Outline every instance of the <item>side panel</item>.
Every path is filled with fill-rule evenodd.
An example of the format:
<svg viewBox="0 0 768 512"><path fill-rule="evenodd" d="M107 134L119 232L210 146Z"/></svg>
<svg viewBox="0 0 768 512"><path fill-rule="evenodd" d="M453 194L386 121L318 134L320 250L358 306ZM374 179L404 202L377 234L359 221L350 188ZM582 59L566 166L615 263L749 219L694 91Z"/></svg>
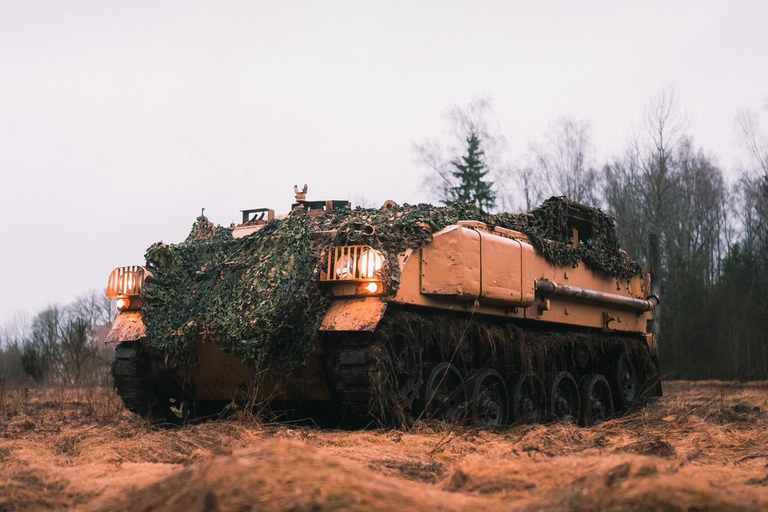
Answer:
<svg viewBox="0 0 768 512"><path fill-rule="evenodd" d="M562 297L536 298L534 279L544 279L556 283L638 298L645 298L650 294L648 276L637 276L627 282L591 270L583 263L576 267L561 267L548 263L544 257L537 254L525 236L505 229L499 231L498 241L494 239L495 235L478 228L456 225L434 234L434 241L421 248L421 259L415 251L412 258L403 258L401 284L395 296L386 298L388 302L442 310L471 312L510 318L524 318L534 322L579 326L609 331L646 333L648 321L654 316L652 312L637 312L619 306L581 301ZM483 246L478 243L482 234ZM505 269L509 269L509 275L505 275ZM511 249L512 255L504 254Z"/></svg>
<svg viewBox="0 0 768 512"><path fill-rule="evenodd" d="M486 232L479 232L481 239L481 298L491 302L496 302L507 305L526 306L533 304L535 293L533 275L532 252L533 248L528 244L515 239L505 238Z"/></svg>
<svg viewBox="0 0 768 512"><path fill-rule="evenodd" d="M435 234L432 242L423 248L421 252L421 281L420 286L422 294L447 295L462 300L473 301L479 298L481 293L481 272L480 237L479 232L459 226L452 226Z"/></svg>
<svg viewBox="0 0 768 512"><path fill-rule="evenodd" d="M645 333L647 329L647 322L652 318L653 312L640 312L589 302L580 301L563 297L553 297L525 310L526 318L540 321L602 328L606 330L637 332ZM562 268L548 262L542 257L535 257L534 273L535 279L545 279L558 283L630 297L643 298L650 294L647 276L635 276L629 282L591 271L583 264L576 268L567 267Z"/></svg>
<svg viewBox="0 0 768 512"><path fill-rule="evenodd" d="M521 301L524 305L533 304L535 300L535 284L534 267L536 255L534 247L528 243L524 242L521 242L522 266L523 270L522 275L522 299Z"/></svg>

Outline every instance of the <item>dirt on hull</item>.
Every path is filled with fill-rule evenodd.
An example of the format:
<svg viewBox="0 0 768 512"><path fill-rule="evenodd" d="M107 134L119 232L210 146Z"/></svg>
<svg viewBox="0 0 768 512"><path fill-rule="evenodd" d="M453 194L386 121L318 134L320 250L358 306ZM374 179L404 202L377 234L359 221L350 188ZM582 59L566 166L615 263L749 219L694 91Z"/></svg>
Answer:
<svg viewBox="0 0 768 512"><path fill-rule="evenodd" d="M123 410L117 398L100 390L8 392L0 393L0 510L178 510L186 512L217 510L551 510L658 510L662 511L767 510L768 498L768 383L665 382L665 396L642 409L589 430L569 425L518 425L497 433L444 425L417 424L410 430L341 431L269 424L233 419L170 430L156 429Z"/></svg>

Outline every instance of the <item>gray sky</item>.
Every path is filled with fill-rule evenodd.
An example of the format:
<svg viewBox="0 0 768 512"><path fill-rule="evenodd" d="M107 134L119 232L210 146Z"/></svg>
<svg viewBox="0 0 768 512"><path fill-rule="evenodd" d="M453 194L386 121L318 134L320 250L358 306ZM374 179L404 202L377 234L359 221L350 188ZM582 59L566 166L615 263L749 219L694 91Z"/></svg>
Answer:
<svg viewBox="0 0 768 512"><path fill-rule="evenodd" d="M414 203L428 198L420 187L425 171L414 164L410 144L441 135L446 109L485 94L493 97L496 117L510 144L510 159L518 159L554 118L565 115L592 121L594 144L602 158L620 152L652 93L673 84L681 103L691 114L690 132L697 144L716 154L729 177L739 156L733 118L741 108L758 108L768 89L768 1L506 2L141 2L0 1L0 326L19 310L34 313L49 303L65 303L87 290L104 287L109 273L117 265L142 263L144 251L153 241L182 241L203 205L212 221L228 225L243 208L268 206L284 212L291 205L293 184L309 183L309 199L365 197L372 205L388 199Z"/></svg>

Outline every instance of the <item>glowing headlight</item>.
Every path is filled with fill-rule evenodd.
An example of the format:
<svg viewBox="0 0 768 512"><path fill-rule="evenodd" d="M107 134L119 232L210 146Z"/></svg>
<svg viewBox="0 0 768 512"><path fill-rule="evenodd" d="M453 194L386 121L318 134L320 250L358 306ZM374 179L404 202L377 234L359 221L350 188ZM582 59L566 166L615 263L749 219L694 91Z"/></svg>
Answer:
<svg viewBox="0 0 768 512"><path fill-rule="evenodd" d="M381 253L373 249L367 248L361 252L358 262L360 277L369 279L374 277L376 273L382 269L383 263L383 257Z"/></svg>
<svg viewBox="0 0 768 512"><path fill-rule="evenodd" d="M136 277L134 272L129 271L124 274L119 278L118 285L118 289L120 294L125 295L132 294L135 288L136 282Z"/></svg>
<svg viewBox="0 0 768 512"><path fill-rule="evenodd" d="M335 260L333 268L337 279L373 279L382 268L384 260L383 256L380 252L368 247L363 247L357 250L353 246L352 250L347 250Z"/></svg>
<svg viewBox="0 0 768 512"><path fill-rule="evenodd" d="M349 276L353 274L352 259L349 255L345 255L336 260L335 265L335 271L337 278L344 279L348 278Z"/></svg>

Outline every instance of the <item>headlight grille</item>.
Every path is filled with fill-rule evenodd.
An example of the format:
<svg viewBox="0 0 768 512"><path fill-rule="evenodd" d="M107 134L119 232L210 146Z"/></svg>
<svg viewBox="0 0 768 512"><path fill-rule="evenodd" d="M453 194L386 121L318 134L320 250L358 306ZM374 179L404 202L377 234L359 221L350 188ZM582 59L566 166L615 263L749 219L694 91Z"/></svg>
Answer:
<svg viewBox="0 0 768 512"><path fill-rule="evenodd" d="M146 269L141 266L126 266L116 268L110 275L108 280L107 293L107 298L117 298L121 296L136 296L140 295L146 273Z"/></svg>
<svg viewBox="0 0 768 512"><path fill-rule="evenodd" d="M334 247L326 253L323 269L321 276L321 281L355 281L360 282L381 280L381 272L384 261L383 254L366 245L353 245L349 246Z"/></svg>

